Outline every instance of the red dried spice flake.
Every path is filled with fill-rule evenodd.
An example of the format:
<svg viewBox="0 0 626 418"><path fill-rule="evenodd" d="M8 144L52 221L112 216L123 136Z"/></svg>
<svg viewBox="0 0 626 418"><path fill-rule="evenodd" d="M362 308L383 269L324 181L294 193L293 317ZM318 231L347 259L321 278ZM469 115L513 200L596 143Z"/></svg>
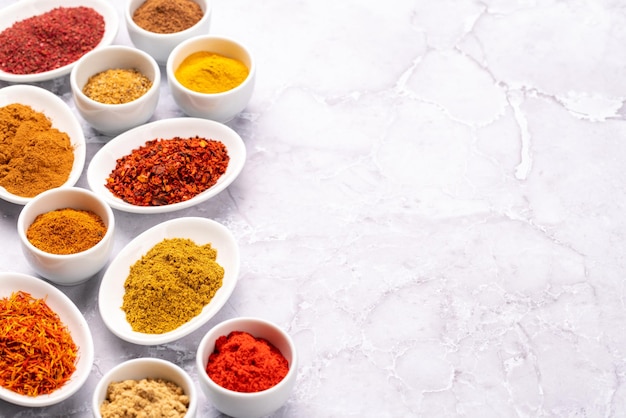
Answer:
<svg viewBox="0 0 626 418"><path fill-rule="evenodd" d="M69 380L76 369L75 363L78 356L78 349L72 338L70 333L59 317L46 303L45 299L35 299L28 292L18 291L7 297L0 300L0 386L23 395L32 396L51 393L62 386Z"/></svg>
<svg viewBox="0 0 626 418"><path fill-rule="evenodd" d="M83 55L96 47L103 37L105 30L105 24L103 16L90 7L78 6L80 7L57 7L45 13L19 21L0 33L0 70L14 74L34 74L56 69L76 61Z"/></svg>
<svg viewBox="0 0 626 418"><path fill-rule="evenodd" d="M230 158L226 146L220 141L195 136L190 138L153 139L116 161L116 166L107 179L106 187L117 197L128 203L139 206L161 206L186 201L215 185L220 177L226 172Z"/></svg>

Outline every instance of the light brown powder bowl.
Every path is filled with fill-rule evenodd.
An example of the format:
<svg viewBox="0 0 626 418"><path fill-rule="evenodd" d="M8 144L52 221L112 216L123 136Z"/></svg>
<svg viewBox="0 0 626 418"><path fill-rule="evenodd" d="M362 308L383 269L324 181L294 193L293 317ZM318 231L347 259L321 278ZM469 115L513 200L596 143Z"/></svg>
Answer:
<svg viewBox="0 0 626 418"><path fill-rule="evenodd" d="M155 358L146 357L128 360L115 366L102 376L97 385L92 397L92 409L94 418L102 418L100 411L101 404L105 401L108 387L110 383L126 380L140 380L145 378L162 379L172 382L182 388L184 392L189 398L189 405L184 418L194 418L196 414L198 399L197 391L193 381L189 374L177 365L166 360Z"/></svg>

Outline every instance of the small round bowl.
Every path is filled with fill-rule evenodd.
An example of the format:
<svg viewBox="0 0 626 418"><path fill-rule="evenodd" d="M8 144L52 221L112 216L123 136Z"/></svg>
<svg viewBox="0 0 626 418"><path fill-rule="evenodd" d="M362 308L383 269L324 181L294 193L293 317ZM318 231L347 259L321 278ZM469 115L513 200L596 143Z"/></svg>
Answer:
<svg viewBox="0 0 626 418"><path fill-rule="evenodd" d="M143 4L146 0L127 0L124 12L124 16L128 33L131 41L136 47L148 53L161 65L165 64L171 51L184 40L197 36L208 34L211 23L211 6L209 0L194 0L201 8L204 12L203 17L193 26L185 30L178 32L165 34L152 32L142 28L135 23L132 17L137 8Z"/></svg>
<svg viewBox="0 0 626 418"><path fill-rule="evenodd" d="M112 45L89 52L79 59L70 74L70 84L73 98L78 112L86 122L99 132L109 136L113 136L144 123L150 119L154 112L158 103L161 76L159 65L149 54L132 47L121 45ZM119 104L105 104L92 99L82 92L90 77L108 69L136 69L152 81L152 86L144 95L130 102Z"/></svg>
<svg viewBox="0 0 626 418"><path fill-rule="evenodd" d="M223 123L230 121L246 107L253 93L256 76L255 60L249 50L242 44L229 38L208 35L195 37L187 40L178 45L171 53L167 61L166 70L169 88L176 103L187 116L210 119ZM199 51L208 51L241 61L249 70L248 77L238 86L223 93L202 93L191 90L181 84L175 77L175 72L183 60L191 54Z"/></svg>
<svg viewBox="0 0 626 418"><path fill-rule="evenodd" d="M34 397L19 394L0 386L0 399L18 405L28 407L42 407L60 403L74 394L84 385L90 374L94 359L94 346L92 336L88 324L77 306L59 289L39 278L24 274L14 273L0 273L0 298L10 297L13 292L22 291L30 293L33 298L40 299L46 298L46 303L53 311L57 313L61 321L68 329L74 342L78 348L78 356L76 364L76 368L69 381L52 393Z"/></svg>
<svg viewBox="0 0 626 418"><path fill-rule="evenodd" d="M296 381L297 371L297 359L296 348L289 334L271 322L256 318L245 317L227 320L215 326L205 334L198 346L196 361L197 372L200 387L207 399L222 413L237 418L256 418L267 415L280 408L288 399L291 394ZM289 363L289 371L282 381L270 388L261 392L245 393L238 392L223 388L211 379L206 371L209 356L214 350L216 341L219 337L228 335L232 331L240 331L247 332L257 338L264 338L278 348Z"/></svg>
<svg viewBox="0 0 626 418"><path fill-rule="evenodd" d="M94 418L101 418L100 408L102 404L106 399L107 389L110 383L126 380L140 380L145 378L162 379L170 381L181 387L186 395L189 397L189 404L187 412L184 416L186 418L192 418L196 416L198 400L197 392L193 381L189 374L178 366L168 361L156 358L151 358L147 357L128 360L114 367L106 373L103 376L99 381L92 396L92 409Z"/></svg>
<svg viewBox="0 0 626 418"><path fill-rule="evenodd" d="M91 191L76 187L62 187L43 192L26 204L20 213L17 223L17 230L21 243L22 250L28 262L37 273L50 281L60 285L74 285L87 281L103 268L108 261L113 248L115 223L112 209L106 204L104 200ZM79 253L63 255L49 253L41 250L33 245L28 239L26 235L27 230L38 215L58 209L70 208L78 210L90 210L99 216L107 228L105 235L95 246Z"/></svg>

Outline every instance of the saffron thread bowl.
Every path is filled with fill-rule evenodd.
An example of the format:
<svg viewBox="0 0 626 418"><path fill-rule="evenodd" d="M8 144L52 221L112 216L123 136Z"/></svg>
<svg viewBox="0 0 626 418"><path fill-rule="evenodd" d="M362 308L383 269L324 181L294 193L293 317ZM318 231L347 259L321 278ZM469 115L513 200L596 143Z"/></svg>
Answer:
<svg viewBox="0 0 626 418"><path fill-rule="evenodd" d="M0 32L10 27L15 23L31 17L37 16L59 7L90 7L103 16L105 24L104 34L100 42L94 49L112 44L117 35L119 27L119 17L117 12L113 6L106 0L48 0L44 1L36 0L22 0L9 6L0 9ZM30 74L14 74L0 70L0 80L16 83L27 83L45 81L61 77L70 73L76 62L48 71Z"/></svg>
<svg viewBox="0 0 626 418"><path fill-rule="evenodd" d="M196 355L196 366L199 384L201 389L208 401L214 405L216 409L225 414L237 418L257 418L268 415L277 410L285 404L290 396L296 383L298 363L298 359L296 347L290 335L284 330L273 323L263 319L251 317L239 317L224 321L216 325L207 332L199 343ZM215 349L215 343L220 336L226 336L233 331L246 332L257 338L264 338L277 348L289 363L289 370L286 376L276 385L263 391L246 393L229 390L221 386L210 378L206 370L209 356Z"/></svg>
<svg viewBox="0 0 626 418"><path fill-rule="evenodd" d="M89 377L94 360L94 346L91 332L85 319L76 305L62 292L51 284L33 276L17 273L0 273L0 298L10 297L13 292L22 291L30 293L32 297L39 299L45 298L48 306L57 313L62 323L66 325L78 350L76 368L69 381L52 393L33 397L19 394L0 386L0 398L13 404L29 407L44 407L62 402L77 392L84 384Z"/></svg>
<svg viewBox="0 0 626 418"><path fill-rule="evenodd" d="M122 211L135 213L150 214L169 212L188 208L203 202L215 196L226 188L235 180L242 170L246 160L246 149L243 140L233 129L220 123L206 119L181 117L177 118L164 119L136 127L117 136L103 146L93 157L87 170L87 180L90 188L99 195L112 207ZM216 184L188 200L161 206L144 206L134 205L124 201L116 196L106 187L107 179L115 168L117 160L129 154L135 149L154 139L170 139L176 137L187 138L197 136L221 141L226 147L230 158L226 172L219 178Z"/></svg>
<svg viewBox="0 0 626 418"><path fill-rule="evenodd" d="M189 398L189 405L184 418L192 418L196 416L198 400L197 390L191 376L179 366L169 361L157 358L147 357L143 357L125 361L115 366L103 375L96 386L95 390L92 397L92 409L94 418L102 418L100 411L102 405L106 398L108 386L112 383L127 380L140 380L145 378L162 379L169 381L180 387Z"/></svg>
<svg viewBox="0 0 626 418"><path fill-rule="evenodd" d="M69 106L58 96L43 88L37 86L17 84L0 89L0 107L16 103L30 106L35 111L45 114L52 121L52 127L67 134L74 149L74 162L68 178L62 187L70 187L75 185L82 173L85 164L86 154L86 146L84 134L81 125ZM7 191L4 187L0 187L0 198L9 202L22 205L26 204L34 198L16 195Z"/></svg>
<svg viewBox="0 0 626 418"><path fill-rule="evenodd" d="M240 264L239 248L233 235L225 226L213 220L197 217L182 217L163 222L143 232L126 245L111 262L103 276L99 289L98 304L100 315L107 328L120 339L139 345L157 345L175 341L195 331L209 321L226 303L234 290L238 279ZM149 251L152 247L165 239L186 238L193 240L197 245L211 244L217 251L217 263L225 269L222 285L211 300L202 310L200 314L172 331L160 334L151 334L134 331L126 318L126 314L122 309L124 293L124 284L129 274L130 267Z"/></svg>
<svg viewBox="0 0 626 418"><path fill-rule="evenodd" d="M165 65L172 50L183 41L192 37L208 34L211 26L211 15L212 9L210 0L193 0L200 6L204 13L202 17L196 24L189 28L182 31L171 33L157 33L146 30L135 23L133 19L133 15L137 8L143 4L146 0L128 0L125 7L124 16L127 30L131 41L135 47L148 53L161 65Z"/></svg>

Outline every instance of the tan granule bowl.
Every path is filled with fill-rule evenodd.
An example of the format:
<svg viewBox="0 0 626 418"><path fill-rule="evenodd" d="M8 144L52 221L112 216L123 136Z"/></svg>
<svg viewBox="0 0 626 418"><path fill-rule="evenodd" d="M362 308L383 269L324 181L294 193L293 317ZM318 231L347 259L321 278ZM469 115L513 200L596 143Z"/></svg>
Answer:
<svg viewBox="0 0 626 418"><path fill-rule="evenodd" d="M147 378L158 379L163 379L174 383L182 388L184 392L189 398L189 406L184 418L194 418L196 414L198 399L197 391L191 376L180 367L173 363L162 359L147 357L128 360L115 366L102 376L97 385L92 397L92 409L94 418L102 418L100 411L101 404L105 401L108 387L110 383L128 380L139 380Z"/></svg>

